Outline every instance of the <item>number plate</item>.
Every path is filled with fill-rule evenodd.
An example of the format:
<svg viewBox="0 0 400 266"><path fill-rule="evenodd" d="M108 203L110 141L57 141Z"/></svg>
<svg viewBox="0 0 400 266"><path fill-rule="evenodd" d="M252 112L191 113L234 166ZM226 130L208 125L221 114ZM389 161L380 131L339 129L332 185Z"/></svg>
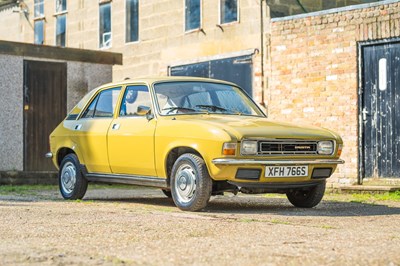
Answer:
<svg viewBox="0 0 400 266"><path fill-rule="evenodd" d="M308 166L267 166L265 172L265 177L303 177L308 176Z"/></svg>

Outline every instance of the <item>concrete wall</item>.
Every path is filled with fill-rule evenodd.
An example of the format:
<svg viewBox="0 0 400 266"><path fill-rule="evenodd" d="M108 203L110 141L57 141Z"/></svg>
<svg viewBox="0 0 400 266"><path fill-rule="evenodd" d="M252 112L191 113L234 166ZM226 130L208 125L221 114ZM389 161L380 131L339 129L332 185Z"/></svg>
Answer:
<svg viewBox="0 0 400 266"><path fill-rule="evenodd" d="M1 93L0 102L0 171L9 170L19 171L23 169L23 85L23 57L4 55L0 54L0 89Z"/></svg>
<svg viewBox="0 0 400 266"><path fill-rule="evenodd" d="M339 167L331 182L355 182L357 177L358 162L358 71L357 42L362 41L396 37L400 37L400 3L392 1L394 3L338 12L317 14L308 17L292 18L273 21L271 27L271 42L269 62L269 89L268 94L270 117L277 120L285 120L300 124L312 124L329 128L339 133L343 138L345 144L342 157L347 163Z"/></svg>
<svg viewBox="0 0 400 266"><path fill-rule="evenodd" d="M4 55L0 54L0 89L2 97L0 97L0 171L23 171L24 140L23 117L23 69L24 57L18 56ZM67 62L67 107L68 111L72 109L79 100L90 90L102 84L107 83L112 81L112 65L96 64L76 62ZM46 60L42 58L39 59L30 57L29 60Z"/></svg>
<svg viewBox="0 0 400 266"><path fill-rule="evenodd" d="M95 64L76 62L67 62L67 108L69 112L87 92L101 85L112 81L112 66L108 65L100 64Z"/></svg>

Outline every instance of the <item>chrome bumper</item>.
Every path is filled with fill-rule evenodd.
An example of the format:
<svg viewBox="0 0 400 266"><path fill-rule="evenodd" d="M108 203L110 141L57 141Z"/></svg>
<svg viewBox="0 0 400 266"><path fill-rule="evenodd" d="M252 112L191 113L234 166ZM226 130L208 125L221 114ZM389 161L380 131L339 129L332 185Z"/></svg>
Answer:
<svg viewBox="0 0 400 266"><path fill-rule="evenodd" d="M305 160L270 160L248 159L232 159L222 158L212 159L212 163L216 165L313 165L311 164L319 165L323 164L330 165L335 164L335 165L339 164L343 164L346 162L343 160L339 159L335 160L331 159L327 159Z"/></svg>
<svg viewBox="0 0 400 266"><path fill-rule="evenodd" d="M45 157L48 158L52 158L53 156L54 155L50 152L49 152L45 154Z"/></svg>

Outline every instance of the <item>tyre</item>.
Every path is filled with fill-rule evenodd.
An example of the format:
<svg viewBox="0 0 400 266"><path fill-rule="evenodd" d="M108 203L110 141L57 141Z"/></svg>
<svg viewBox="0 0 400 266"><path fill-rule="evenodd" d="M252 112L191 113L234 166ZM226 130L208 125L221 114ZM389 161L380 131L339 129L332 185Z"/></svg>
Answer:
<svg viewBox="0 0 400 266"><path fill-rule="evenodd" d="M171 177L171 187L172 197L176 206L182 210L187 211L198 211L206 207L211 195L212 189L212 181L210 177L206 166L203 159L196 155L187 153L180 156L173 165Z"/></svg>
<svg viewBox="0 0 400 266"><path fill-rule="evenodd" d="M74 200L83 198L86 192L88 184L87 180L83 176L80 170L80 164L78 159L75 154L69 154L64 157L61 163L59 174L59 188L62 195L64 199Z"/></svg>
<svg viewBox="0 0 400 266"><path fill-rule="evenodd" d="M291 191L286 193L286 195L291 204L292 204L296 207L307 208L311 208L319 204L322 199L324 195L326 183L325 181L311 188L306 190L305 189L301 190L297 190Z"/></svg>
<svg viewBox="0 0 400 266"><path fill-rule="evenodd" d="M163 194L169 198L172 198L172 194L170 190L168 190L162 189Z"/></svg>

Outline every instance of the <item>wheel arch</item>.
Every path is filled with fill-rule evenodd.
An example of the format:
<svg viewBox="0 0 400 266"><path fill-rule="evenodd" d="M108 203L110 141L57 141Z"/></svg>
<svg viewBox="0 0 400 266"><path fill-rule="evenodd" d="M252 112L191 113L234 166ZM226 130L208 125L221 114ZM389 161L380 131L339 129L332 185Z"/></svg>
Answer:
<svg viewBox="0 0 400 266"><path fill-rule="evenodd" d="M165 172L167 176L167 183L169 187L170 185L170 177L174 163L182 154L189 153L194 154L204 159L200 152L193 148L188 146L181 146L171 149L166 157L165 163L164 168L165 166Z"/></svg>
<svg viewBox="0 0 400 266"><path fill-rule="evenodd" d="M56 160L57 165L59 168L64 157L71 153L76 155L77 156L78 156L74 150L70 148L66 147L63 147L59 149L57 153Z"/></svg>

